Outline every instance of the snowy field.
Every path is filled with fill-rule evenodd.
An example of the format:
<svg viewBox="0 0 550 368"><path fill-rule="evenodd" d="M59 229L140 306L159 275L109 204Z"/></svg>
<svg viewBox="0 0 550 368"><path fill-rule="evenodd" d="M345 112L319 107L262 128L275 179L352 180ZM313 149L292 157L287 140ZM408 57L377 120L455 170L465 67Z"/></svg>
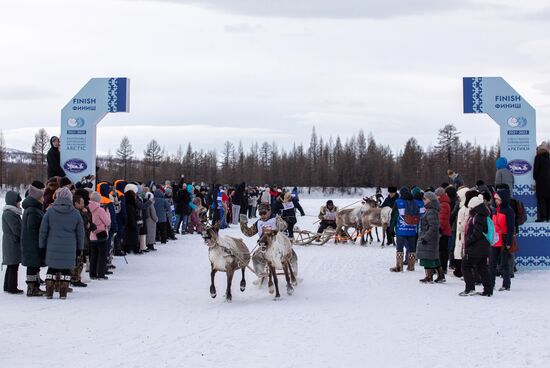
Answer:
<svg viewBox="0 0 550 368"><path fill-rule="evenodd" d="M116 271L108 281L89 281L88 288L75 290L65 301L0 294L0 355L1 367L264 367L499 367L549 367L550 353L547 334L550 329L550 273L546 271L519 272L512 281L512 292L496 292L492 298L456 296L465 287L461 280L449 275L446 285L423 285L417 281L425 274L419 266L415 272L391 273L387 269L394 264L395 247L383 248L375 244L364 248L356 245L294 246L299 258L299 278L303 279L291 297L282 292L281 300L276 302L267 291L254 285L254 275L247 270L248 287L243 294L238 289L239 276L233 282L233 303L224 303L225 274L217 273L218 298L211 300L209 292L210 275L207 249L199 235L191 235L158 247L158 252L137 256L128 256L128 266L120 256L115 259ZM323 200L304 197L301 202L308 216L298 218L300 228L314 230L316 215ZM238 227L234 226L222 233L241 237ZM19 287L24 288L25 267L20 267ZM352 197L334 200L340 206L353 202ZM252 250L255 238L245 238L247 244Z"/></svg>

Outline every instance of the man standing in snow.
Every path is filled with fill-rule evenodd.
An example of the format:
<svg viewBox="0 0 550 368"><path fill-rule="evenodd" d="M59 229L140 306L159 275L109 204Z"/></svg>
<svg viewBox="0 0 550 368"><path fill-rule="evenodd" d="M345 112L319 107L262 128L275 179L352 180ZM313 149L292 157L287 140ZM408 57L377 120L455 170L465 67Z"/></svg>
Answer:
<svg viewBox="0 0 550 368"><path fill-rule="evenodd" d="M397 187L393 186L389 186L388 189L388 195L385 199L381 205L382 209L384 207L388 207L393 208L394 205L396 200L399 199L399 194L397 194ZM388 245L390 245L394 244L394 240L395 234L392 227L388 225L386 232L386 236L388 240Z"/></svg>

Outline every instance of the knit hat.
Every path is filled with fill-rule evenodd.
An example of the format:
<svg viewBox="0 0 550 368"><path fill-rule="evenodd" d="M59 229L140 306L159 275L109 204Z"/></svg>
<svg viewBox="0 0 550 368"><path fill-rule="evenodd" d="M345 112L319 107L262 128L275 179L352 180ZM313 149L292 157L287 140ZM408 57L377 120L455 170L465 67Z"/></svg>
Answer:
<svg viewBox="0 0 550 368"><path fill-rule="evenodd" d="M44 195L44 190L42 189L40 189L32 185L29 188L28 192L28 196L37 200L40 200Z"/></svg>
<svg viewBox="0 0 550 368"><path fill-rule="evenodd" d="M433 202L437 201L437 197L435 193L431 192L425 192L424 194L424 198L428 199L430 202L435 201Z"/></svg>
<svg viewBox="0 0 550 368"><path fill-rule="evenodd" d="M44 183L40 181L36 180L32 182L31 185L38 189L44 189L45 187Z"/></svg>
<svg viewBox="0 0 550 368"><path fill-rule="evenodd" d="M479 195L475 197L474 197L469 201L468 206L469 209L472 209L484 203L484 200L483 195Z"/></svg>
<svg viewBox="0 0 550 368"><path fill-rule="evenodd" d="M496 167L497 169L501 169L506 168L508 163L506 158L504 157L499 157L496 161Z"/></svg>
<svg viewBox="0 0 550 368"><path fill-rule="evenodd" d="M445 196L445 189L441 187L436 188L434 194L439 197L443 196L444 194Z"/></svg>
<svg viewBox="0 0 550 368"><path fill-rule="evenodd" d="M61 178L60 183L60 187L65 187L63 186L71 185L72 183L70 179L66 177L62 177L64 178Z"/></svg>
<svg viewBox="0 0 550 368"><path fill-rule="evenodd" d="M415 186L415 187L412 188L411 193L414 196L416 196L422 193L421 189Z"/></svg>
<svg viewBox="0 0 550 368"><path fill-rule="evenodd" d="M72 193L69 189L65 187L61 187L55 192L56 194L56 198L66 198L72 201Z"/></svg>
<svg viewBox="0 0 550 368"><path fill-rule="evenodd" d="M100 193L94 191L90 196L90 200L96 202L101 202L101 199L102 197Z"/></svg>

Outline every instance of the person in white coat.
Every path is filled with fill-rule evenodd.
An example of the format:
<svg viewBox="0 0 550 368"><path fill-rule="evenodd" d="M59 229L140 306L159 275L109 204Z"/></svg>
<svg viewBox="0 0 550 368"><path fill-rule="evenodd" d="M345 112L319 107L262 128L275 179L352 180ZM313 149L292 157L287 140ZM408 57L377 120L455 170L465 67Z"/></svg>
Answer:
<svg viewBox="0 0 550 368"><path fill-rule="evenodd" d="M470 199L478 195L478 191L467 188L462 188L457 191L457 195L459 199L459 204L460 208L457 217L456 234L454 250L455 270L454 270L453 274L459 278L463 276L461 267L463 252L465 237L466 225L469 218L469 212L468 204Z"/></svg>

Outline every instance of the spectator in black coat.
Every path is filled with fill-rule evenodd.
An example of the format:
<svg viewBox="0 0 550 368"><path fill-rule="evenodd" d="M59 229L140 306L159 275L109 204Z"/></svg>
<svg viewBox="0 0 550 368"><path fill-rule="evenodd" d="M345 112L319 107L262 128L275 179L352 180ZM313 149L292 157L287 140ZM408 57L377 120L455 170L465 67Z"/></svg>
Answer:
<svg viewBox="0 0 550 368"><path fill-rule="evenodd" d="M485 235L488 231L487 218L491 213L485 203L482 195L478 195L470 200L468 204L470 211L470 217L466 226L466 230L464 254L461 265L465 283L465 290L458 295L465 296L476 295L475 288L475 272L477 271L481 279L484 289L482 296L492 296L492 285L489 274L487 261L489 256L490 244Z"/></svg>
<svg viewBox="0 0 550 368"><path fill-rule="evenodd" d="M66 175L60 163L60 150L59 152L60 141L58 137L52 136L50 140L51 146L47 153L47 174L49 179L55 176L61 177L65 177Z"/></svg>
<svg viewBox="0 0 550 368"><path fill-rule="evenodd" d="M537 149L537 153L534 161L533 176L536 186L535 190L537 199L537 218L536 222L545 222L550 221L550 148L546 142L543 142Z"/></svg>
<svg viewBox="0 0 550 368"><path fill-rule="evenodd" d="M383 202L381 206L382 207L388 207L393 208L395 203L398 198L399 200L399 195L397 192L397 187L391 186L389 187L388 188L388 195ZM393 230L391 226L388 226L386 232L386 236L388 244L388 245L392 245L394 243L394 239L395 235Z"/></svg>

